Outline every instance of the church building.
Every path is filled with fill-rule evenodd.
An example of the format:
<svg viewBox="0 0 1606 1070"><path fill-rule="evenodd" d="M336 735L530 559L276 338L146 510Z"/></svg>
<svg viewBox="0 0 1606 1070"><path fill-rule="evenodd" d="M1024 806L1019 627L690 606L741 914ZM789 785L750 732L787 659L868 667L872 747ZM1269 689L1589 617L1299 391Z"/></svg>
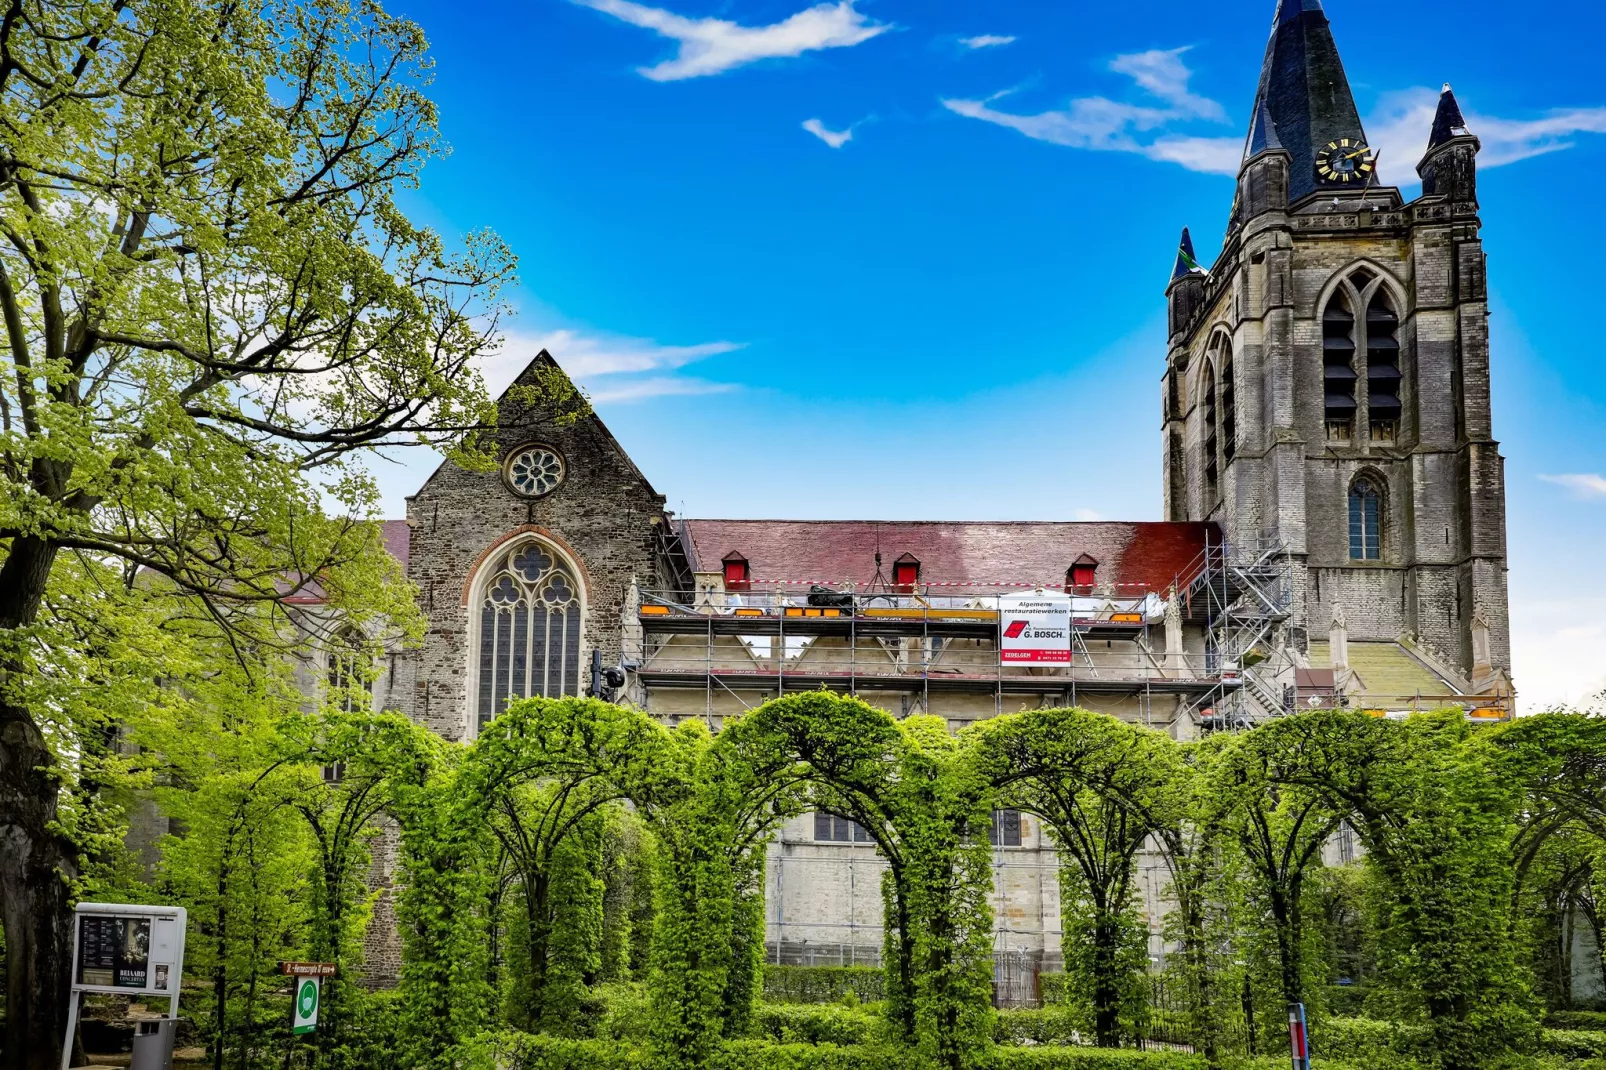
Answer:
<svg viewBox="0 0 1606 1070"><path fill-rule="evenodd" d="M826 686L894 712L939 715L955 729L1002 712L1075 703L1190 739L1316 705L1347 705L1383 716L1456 704L1478 719L1511 715L1502 460L1491 427L1486 285L1476 186L1478 143L1446 85L1431 129L1423 129L1419 197L1383 185L1319 0L1280 0L1272 27L1219 258L1201 266L1185 229L1166 293L1170 333L1161 373L1164 521L1125 522L800 521L677 517L598 417L560 422L512 390L501 399L500 471L476 474L445 463L421 486L389 533L429 621L421 647L392 652L383 701L451 740L470 740L515 697L596 694L638 707L670 724L700 717L713 727L777 695ZM881 861L852 822L823 812L789 822L772 845L766 881L770 961L871 965L881 951ZM1000 1000L1058 959L1059 908L1055 852L1032 817L1004 810L994 820ZM1016 599L1037 594L1069 606L1069 654L1057 663L1011 661L1005 622ZM1144 858L1136 881L1157 923L1166 883L1157 858ZM543 352L514 385L536 384L551 372Z"/></svg>

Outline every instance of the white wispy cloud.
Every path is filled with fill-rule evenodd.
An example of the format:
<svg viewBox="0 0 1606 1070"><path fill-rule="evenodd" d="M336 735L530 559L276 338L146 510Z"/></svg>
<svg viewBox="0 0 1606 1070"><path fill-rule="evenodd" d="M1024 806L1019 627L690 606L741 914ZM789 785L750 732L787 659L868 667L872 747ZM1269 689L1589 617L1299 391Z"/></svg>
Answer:
<svg viewBox="0 0 1606 1070"><path fill-rule="evenodd" d="M1235 174L1242 148L1242 138L1185 135L1167 132L1176 123L1227 121L1226 111L1219 103L1190 91L1192 72L1181 59L1187 48L1119 55L1109 65L1110 70L1125 75L1160 104L1137 104L1096 96L1074 98L1065 108L1024 115L992 107L1006 92L982 100L950 98L941 100L944 106L956 114L1001 125L1038 140L1079 149L1133 153L1211 173Z"/></svg>
<svg viewBox="0 0 1606 1070"><path fill-rule="evenodd" d="M1015 42L1017 38L1012 35L984 34L960 39L959 43L973 50L994 47L1001 47Z"/></svg>
<svg viewBox="0 0 1606 1070"><path fill-rule="evenodd" d="M1572 474L1539 474L1541 480L1568 488L1578 497L1586 499L1606 499L1606 476L1595 473L1576 473Z"/></svg>
<svg viewBox="0 0 1606 1070"><path fill-rule="evenodd" d="M1236 174L1242 158L1243 135L1217 136L1186 132L1187 124L1231 122L1220 102L1192 91L1193 72L1184 60L1188 47L1117 55L1108 65L1109 70L1129 77L1137 88L1157 103L1131 103L1095 96L1073 98L1064 108L1023 115L991 106L1010 91L982 99L945 99L941 102L952 112L1011 128L1033 139L1084 150L1128 152L1205 173ZM1606 134L1606 107L1556 109L1535 118L1509 120L1462 107L1468 126L1481 140L1479 168L1492 168L1572 147L1579 135ZM1425 86L1383 93L1364 125L1369 139L1379 152L1379 178L1390 185L1411 186L1419 181L1414 169L1424 153L1440 93Z"/></svg>
<svg viewBox="0 0 1606 1070"><path fill-rule="evenodd" d="M1191 49L1191 45L1169 50L1154 50L1117 56L1109 65L1111 70L1131 77L1137 85L1154 96L1171 104L1179 117L1200 118L1215 121L1228 121L1225 109L1217 101L1194 94L1188 87L1193 73L1180 58Z"/></svg>
<svg viewBox="0 0 1606 1070"><path fill-rule="evenodd" d="M1467 109L1463 103L1463 113L1469 129L1482 142L1477 164L1482 170L1573 147L1577 134L1606 134L1606 107L1559 109L1533 119L1504 119ZM1440 93L1425 86L1384 93L1364 124L1370 141L1379 150L1379 177L1390 184L1413 185L1419 181L1415 168L1425 152Z"/></svg>
<svg viewBox="0 0 1606 1070"><path fill-rule="evenodd" d="M834 149L839 149L853 138L853 125L842 131L834 131L824 126L823 122L817 118L810 118L801 124L802 128L816 137Z"/></svg>
<svg viewBox="0 0 1606 1070"><path fill-rule="evenodd" d="M664 345L652 340L564 329L538 333L506 332L501 348L483 360L480 369L493 396L500 394L535 356L544 350L598 402L627 401L659 396L715 393L735 389L734 385L669 374L702 359L742 349L746 343L720 341L689 345Z"/></svg>
<svg viewBox="0 0 1606 1070"><path fill-rule="evenodd" d="M809 51L855 46L891 28L889 24L872 21L854 9L854 0L818 4L771 25L751 27L716 18L691 18L628 0L576 0L586 6L678 42L679 48L674 58L637 71L651 80L670 81L717 74L764 59L794 57Z"/></svg>
<svg viewBox="0 0 1606 1070"><path fill-rule="evenodd" d="M728 392L736 389L735 384L712 382L697 379L666 377L655 377L630 382L610 383L588 390L593 401L599 403L635 401L648 398L670 396L693 396Z"/></svg>

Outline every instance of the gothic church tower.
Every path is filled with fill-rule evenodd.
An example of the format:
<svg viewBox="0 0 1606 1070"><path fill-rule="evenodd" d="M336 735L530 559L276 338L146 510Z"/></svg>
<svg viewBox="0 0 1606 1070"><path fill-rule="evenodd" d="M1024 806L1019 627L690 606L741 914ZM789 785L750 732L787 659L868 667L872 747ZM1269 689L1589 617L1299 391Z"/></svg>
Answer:
<svg viewBox="0 0 1606 1070"><path fill-rule="evenodd" d="M1396 644L1419 652L1477 693L1509 687L1503 464L1491 427L1486 287L1476 188L1478 148L1447 84L1419 164L1422 194L1411 202L1376 181L1376 152L1369 146L1320 0L1280 0L1267 49L1224 246L1208 272L1197 266L1186 230L1168 291L1169 343L1163 393L1166 518L1217 521L1238 557L1269 543L1285 546L1295 565L1294 615L1287 639L1296 651L1327 638L1336 618L1353 641Z"/></svg>

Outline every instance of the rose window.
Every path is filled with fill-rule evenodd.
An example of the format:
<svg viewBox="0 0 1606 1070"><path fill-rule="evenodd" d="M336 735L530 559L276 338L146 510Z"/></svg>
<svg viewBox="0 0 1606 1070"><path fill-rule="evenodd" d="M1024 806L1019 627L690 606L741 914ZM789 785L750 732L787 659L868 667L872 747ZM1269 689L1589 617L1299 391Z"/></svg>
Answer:
<svg viewBox="0 0 1606 1070"><path fill-rule="evenodd" d="M564 463L561 457L551 449L531 445L520 450L511 457L507 469L507 478L510 485L517 493L529 497L539 497L548 494L558 486L564 475Z"/></svg>

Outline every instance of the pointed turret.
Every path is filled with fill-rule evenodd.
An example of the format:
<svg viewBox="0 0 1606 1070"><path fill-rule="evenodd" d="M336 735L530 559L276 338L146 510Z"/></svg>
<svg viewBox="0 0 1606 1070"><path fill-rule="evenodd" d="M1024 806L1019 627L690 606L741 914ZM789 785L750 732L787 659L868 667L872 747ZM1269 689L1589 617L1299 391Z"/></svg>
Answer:
<svg viewBox="0 0 1606 1070"><path fill-rule="evenodd" d="M1353 145L1365 145L1364 133L1347 79L1320 0L1280 0L1266 52L1244 155L1245 163L1274 146L1284 149L1290 156L1288 200L1293 202L1326 186L1315 172L1318 154L1330 144L1348 139Z"/></svg>
<svg viewBox="0 0 1606 1070"><path fill-rule="evenodd" d="M1204 274L1204 271L1197 262L1189 229L1185 226L1182 231L1171 280L1172 283L1192 273Z"/></svg>
<svg viewBox="0 0 1606 1070"><path fill-rule="evenodd" d="M1205 271L1197 262L1189 229L1185 227L1182 231L1172 274L1166 292L1168 306L1170 335L1174 337L1187 330L1204 298Z"/></svg>
<svg viewBox="0 0 1606 1070"><path fill-rule="evenodd" d="M1481 143L1468 127L1449 83L1444 83L1425 155L1416 170L1423 180L1423 195L1442 195L1452 200L1476 204L1476 155L1481 148Z"/></svg>
<svg viewBox="0 0 1606 1070"><path fill-rule="evenodd" d="M1450 84L1445 82L1442 89L1428 146L1428 153L1458 137L1472 137L1471 133L1466 124Z"/></svg>

